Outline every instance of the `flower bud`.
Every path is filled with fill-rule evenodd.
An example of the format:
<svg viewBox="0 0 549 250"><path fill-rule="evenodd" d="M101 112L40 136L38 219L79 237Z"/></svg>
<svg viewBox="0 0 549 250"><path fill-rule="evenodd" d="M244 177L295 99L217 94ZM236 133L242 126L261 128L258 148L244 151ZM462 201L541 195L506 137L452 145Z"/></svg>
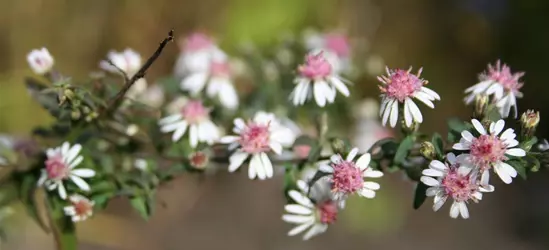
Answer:
<svg viewBox="0 0 549 250"><path fill-rule="evenodd" d="M73 99L75 95L73 91L70 89L65 89L63 93L63 94L68 100L72 100Z"/></svg>
<svg viewBox="0 0 549 250"><path fill-rule="evenodd" d="M525 137L528 138L533 136L539 123L540 119L540 117L539 112L535 112L534 110L527 110L526 112L522 114L520 121L521 121L522 132Z"/></svg>
<svg viewBox="0 0 549 250"><path fill-rule="evenodd" d="M76 109L71 112L71 117L73 120L77 120L81 118L81 114L80 110Z"/></svg>
<svg viewBox="0 0 549 250"><path fill-rule="evenodd" d="M489 96L485 95L477 95L475 98L475 116L480 119L485 115L487 106L488 106L489 102Z"/></svg>
<svg viewBox="0 0 549 250"><path fill-rule="evenodd" d="M203 170L205 169L209 162L209 158L208 157L205 153L199 151L192 153L189 157L189 161L192 167L196 169Z"/></svg>
<svg viewBox="0 0 549 250"><path fill-rule="evenodd" d="M135 124L131 124L127 127L126 131L125 131L128 136L134 136L139 131L139 127Z"/></svg>
<svg viewBox="0 0 549 250"><path fill-rule="evenodd" d="M49 72L50 72L53 67L54 63L54 59L46 48L42 48L40 49L36 49L31 51L27 56L27 60L30 66L34 73L41 75L43 75Z"/></svg>
<svg viewBox="0 0 549 250"><path fill-rule="evenodd" d="M432 160L436 158L436 151L434 146L431 142L427 141L423 141L425 142L421 143L420 152L422 156L429 160Z"/></svg>
<svg viewBox="0 0 549 250"><path fill-rule="evenodd" d="M346 150L346 143L342 139L336 138L337 139L333 139L331 143L332 150L337 154L344 154Z"/></svg>

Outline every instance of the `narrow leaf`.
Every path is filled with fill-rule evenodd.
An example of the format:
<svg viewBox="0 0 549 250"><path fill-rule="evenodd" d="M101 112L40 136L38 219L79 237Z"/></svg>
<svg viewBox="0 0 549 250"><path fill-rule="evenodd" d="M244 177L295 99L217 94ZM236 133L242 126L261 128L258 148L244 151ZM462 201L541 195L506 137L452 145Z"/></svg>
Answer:
<svg viewBox="0 0 549 250"><path fill-rule="evenodd" d="M426 195L426 191L428 187L428 186L421 182L419 182L416 187L415 192L413 204L413 208L416 209L420 208L425 201L427 196Z"/></svg>
<svg viewBox="0 0 549 250"><path fill-rule="evenodd" d="M442 138L440 134L436 133L434 133L432 139L432 144L434 145L437 156L440 159L438 160L442 160L444 157L444 147Z"/></svg>
<svg viewBox="0 0 549 250"><path fill-rule="evenodd" d="M402 141L401 142L398 148L394 158L394 163L397 164L401 164L405 160L413 146L414 142L414 138L412 136L408 136Z"/></svg>

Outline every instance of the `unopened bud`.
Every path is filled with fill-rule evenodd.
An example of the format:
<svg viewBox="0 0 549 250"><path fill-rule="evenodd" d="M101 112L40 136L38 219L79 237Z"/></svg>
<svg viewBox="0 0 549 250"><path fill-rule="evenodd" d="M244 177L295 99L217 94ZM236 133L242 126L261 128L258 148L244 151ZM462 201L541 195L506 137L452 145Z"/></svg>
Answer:
<svg viewBox="0 0 549 250"><path fill-rule="evenodd" d="M134 124L130 124L127 128L126 130L126 134L129 136L134 136L139 131L139 127L138 126Z"/></svg>
<svg viewBox="0 0 549 250"><path fill-rule="evenodd" d="M82 112L85 114L87 114L91 112L91 109L89 107L85 106L82 108Z"/></svg>
<svg viewBox="0 0 549 250"><path fill-rule="evenodd" d="M346 143L342 139L336 138L337 139L333 139L331 143L332 150L337 154L344 154L346 150Z"/></svg>
<svg viewBox="0 0 549 250"><path fill-rule="evenodd" d="M410 127L406 126L406 123L403 119L401 124L402 126L402 132L403 130L405 134L410 134L414 133L418 131L421 124L414 121L412 123Z"/></svg>
<svg viewBox="0 0 549 250"><path fill-rule="evenodd" d="M422 156L429 160L432 160L436 158L436 151L434 146L431 142L427 141L423 141L425 142L421 143L420 152Z"/></svg>
<svg viewBox="0 0 549 250"><path fill-rule="evenodd" d="M81 118L81 114L80 110L76 109L71 112L71 117L73 120L77 120Z"/></svg>
<svg viewBox="0 0 549 250"><path fill-rule="evenodd" d="M540 117L539 112L535 112L534 110L527 110L526 112L522 114L521 118L521 122L523 127L529 129L535 129L539 123L540 119Z"/></svg>
<svg viewBox="0 0 549 250"><path fill-rule="evenodd" d="M189 157L189 160L190 164L193 168L201 170L205 169L209 162L209 160L208 156L204 153L199 151L200 152L196 152L192 153Z"/></svg>
<svg viewBox="0 0 549 250"><path fill-rule="evenodd" d="M63 93L63 94L67 99L72 100L74 97L74 93L73 91L69 89L65 89Z"/></svg>
<svg viewBox="0 0 549 250"><path fill-rule="evenodd" d="M535 132L540 120L540 116L539 112L535 112L534 110L527 110L526 112L522 114L521 119L520 118L521 122L522 131L523 135L527 138L532 137L535 133Z"/></svg>
<svg viewBox="0 0 549 250"><path fill-rule="evenodd" d="M480 119L485 115L487 106L488 106L489 102L489 96L485 95L477 95L475 98L475 116Z"/></svg>

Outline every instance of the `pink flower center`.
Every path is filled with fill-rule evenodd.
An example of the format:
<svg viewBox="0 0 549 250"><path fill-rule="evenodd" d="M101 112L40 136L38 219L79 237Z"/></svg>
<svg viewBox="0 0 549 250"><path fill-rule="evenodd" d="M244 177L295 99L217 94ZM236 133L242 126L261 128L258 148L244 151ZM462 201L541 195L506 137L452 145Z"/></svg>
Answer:
<svg viewBox="0 0 549 250"><path fill-rule="evenodd" d="M472 144L470 148L470 153L472 156L474 163L478 165L482 168L490 168L491 164L495 163L500 162L506 159L505 154L507 146L504 142L494 135L482 135L477 138L473 139Z"/></svg>
<svg viewBox="0 0 549 250"><path fill-rule="evenodd" d="M75 210L75 215L80 216L86 216L93 210L93 206L89 201L85 200L80 200L76 202L73 202L72 204Z"/></svg>
<svg viewBox="0 0 549 250"><path fill-rule="evenodd" d="M208 161L208 157L205 153L201 152L194 152L189 158L189 159L191 166L192 166L199 169L203 169L207 165Z"/></svg>
<svg viewBox="0 0 549 250"><path fill-rule="evenodd" d="M324 224L331 224L335 222L336 222L338 211L337 205L333 202L331 201L327 201L319 205L317 205L319 216L320 222Z"/></svg>
<svg viewBox="0 0 549 250"><path fill-rule="evenodd" d="M332 183L334 192L339 192L347 194L350 194L362 189L364 184L363 175L362 171L352 162L350 161L341 160L339 163L332 163L333 172Z"/></svg>
<svg viewBox="0 0 549 250"><path fill-rule="evenodd" d="M466 201L472 198L474 193L478 190L478 185L476 184L476 180L472 180L469 175L460 175L458 172L456 167L452 167L449 171L444 177L441 182L447 195L451 196L455 200L461 202Z"/></svg>
<svg viewBox="0 0 549 250"><path fill-rule="evenodd" d="M34 59L35 63L40 66L44 66L45 65L45 61L43 60L41 59L43 58L38 57Z"/></svg>
<svg viewBox="0 0 549 250"><path fill-rule="evenodd" d="M210 37L202 33L193 33L185 39L182 48L187 52L195 52L200 50L207 49L211 48L214 44L214 43Z"/></svg>
<svg viewBox="0 0 549 250"><path fill-rule="evenodd" d="M330 50L335 52L339 57L346 57L349 55L350 51L350 46L346 37L340 34L329 34L325 36L325 38L326 48L330 49Z"/></svg>
<svg viewBox="0 0 549 250"><path fill-rule="evenodd" d="M230 67L228 63L226 62L211 62L210 67L211 73L213 76L222 77L228 77L230 74Z"/></svg>
<svg viewBox="0 0 549 250"><path fill-rule="evenodd" d="M48 158L45 163L46 168L46 172L48 176L49 179L56 180L60 180L67 179L70 175L70 169L68 165L63 161L63 157L60 153L56 155Z"/></svg>
<svg viewBox="0 0 549 250"><path fill-rule="evenodd" d="M190 123L197 123L203 120L208 118L209 113L209 109L205 108L202 103L203 102L197 101L190 101L182 108L181 113L185 120Z"/></svg>
<svg viewBox="0 0 549 250"><path fill-rule="evenodd" d="M298 69L299 73L304 77L311 79L320 79L324 78L328 76L332 73L332 67L328 61L327 61L322 52L315 55L307 55L305 59L305 64L299 66Z"/></svg>
<svg viewBox="0 0 549 250"><path fill-rule="evenodd" d="M481 75L481 80L491 80L496 82L502 85L507 91L516 92L523 86L523 83L519 82L519 80L524 74L524 72L521 72L513 74L511 72L511 68L504 64L502 66L500 61L498 61L495 66L489 65L488 68L488 72Z"/></svg>
<svg viewBox="0 0 549 250"><path fill-rule="evenodd" d="M240 136L240 141L239 141L243 151L249 153L253 153L266 152L270 150L270 137L269 124L265 125L253 123L249 123Z"/></svg>
<svg viewBox="0 0 549 250"><path fill-rule="evenodd" d="M419 78L421 71L419 72L417 76L413 74L409 71L398 69L390 73L389 78L384 78L382 82L386 82L386 86L380 86L380 90L388 96L396 99L403 103L406 98L413 96L416 92L420 90L422 86L427 82Z"/></svg>

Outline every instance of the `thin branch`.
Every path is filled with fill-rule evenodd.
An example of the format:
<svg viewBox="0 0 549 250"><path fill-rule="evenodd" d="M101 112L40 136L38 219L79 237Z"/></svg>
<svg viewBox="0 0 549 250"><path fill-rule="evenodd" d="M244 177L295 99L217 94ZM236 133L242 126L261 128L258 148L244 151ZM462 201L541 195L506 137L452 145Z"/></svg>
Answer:
<svg viewBox="0 0 549 250"><path fill-rule="evenodd" d="M125 71L120 68L109 59L106 59L105 61L112 66L123 76L124 80L124 84L127 84L130 80L130 79Z"/></svg>
<svg viewBox="0 0 549 250"><path fill-rule="evenodd" d="M169 32L167 37L162 41L157 49L139 70L138 72L128 79L127 75L125 75L125 84L122 88L114 97L109 100L107 104L107 108L102 111L99 115L110 114L116 110L121 104L123 99L126 94L136 81L144 77L147 71L161 54L166 45L174 40L173 29L169 31Z"/></svg>

